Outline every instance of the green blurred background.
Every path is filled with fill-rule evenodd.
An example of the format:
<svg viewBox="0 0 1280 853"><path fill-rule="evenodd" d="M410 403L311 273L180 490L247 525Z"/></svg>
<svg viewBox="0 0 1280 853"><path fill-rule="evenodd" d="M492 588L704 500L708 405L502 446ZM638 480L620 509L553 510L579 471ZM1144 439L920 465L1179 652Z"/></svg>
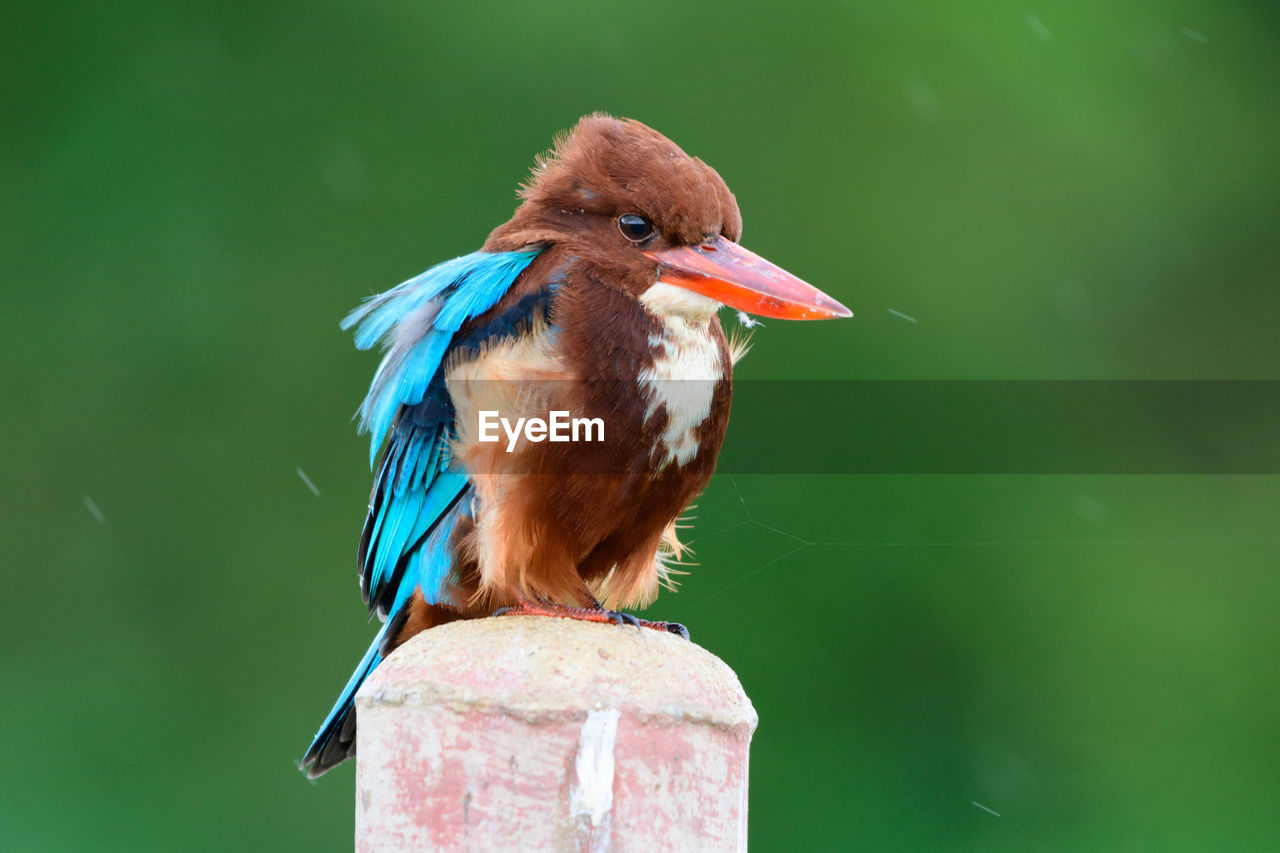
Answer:
<svg viewBox="0 0 1280 853"><path fill-rule="evenodd" d="M22 4L10 9L0 73L4 419L0 419L3 489L0 846L6 849L350 849L353 819L351 763L311 786L293 765L371 636L354 582L354 556L371 474L350 418L376 363L336 327L357 300L478 245L514 209L514 187L555 132L596 108L645 120L717 168L739 197L748 246L821 286L856 311L851 322L766 325L738 376L874 379L1280 378L1280 14L1272 2L815 3L176 3L141 2ZM751 835L755 849L1260 850L1280 835L1279 477L718 476L700 500L692 536L700 566L652 612L689 623L695 639L735 667L761 716L752 756Z"/></svg>

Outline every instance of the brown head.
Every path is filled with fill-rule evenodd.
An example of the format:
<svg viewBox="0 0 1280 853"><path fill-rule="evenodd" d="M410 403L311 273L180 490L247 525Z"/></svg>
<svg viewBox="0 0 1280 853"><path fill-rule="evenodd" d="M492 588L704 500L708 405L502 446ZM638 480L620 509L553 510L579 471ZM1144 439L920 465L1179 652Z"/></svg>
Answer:
<svg viewBox="0 0 1280 853"><path fill-rule="evenodd" d="M575 266L606 286L623 290L655 312L710 316L722 303L756 314L797 319L849 316L848 310L812 287L737 245L743 225L735 198L716 171L641 122L594 114L582 118L571 132L558 138L552 151L540 158L529 183L520 190L523 201L511 219L490 234L485 250L510 251L536 246L557 246L575 259Z"/></svg>

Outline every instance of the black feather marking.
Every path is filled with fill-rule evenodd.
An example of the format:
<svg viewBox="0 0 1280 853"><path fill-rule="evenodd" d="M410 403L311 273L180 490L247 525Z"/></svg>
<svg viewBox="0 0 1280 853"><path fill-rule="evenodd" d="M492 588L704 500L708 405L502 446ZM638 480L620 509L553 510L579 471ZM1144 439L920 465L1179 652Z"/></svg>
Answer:
<svg viewBox="0 0 1280 853"><path fill-rule="evenodd" d="M531 328L535 317L540 316L545 317L555 289L553 281L548 288L525 295L500 314L492 318L487 322L455 337L450 352L463 352L469 355L475 355L483 348L498 340L518 336Z"/></svg>

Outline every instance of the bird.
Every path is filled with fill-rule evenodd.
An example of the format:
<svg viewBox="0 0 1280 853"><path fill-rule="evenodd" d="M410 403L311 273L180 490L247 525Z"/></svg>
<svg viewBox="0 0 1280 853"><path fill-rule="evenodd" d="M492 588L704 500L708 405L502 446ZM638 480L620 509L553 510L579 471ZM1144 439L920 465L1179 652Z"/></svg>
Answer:
<svg viewBox="0 0 1280 853"><path fill-rule="evenodd" d="M378 665L415 634L455 620L521 614L633 625L689 637L681 624L639 619L624 610L647 606L671 579L684 549L675 524L711 478L729 419L733 365L746 346L728 339L716 313L722 307L770 318L809 320L852 316L838 301L740 245L742 221L736 198L715 170L642 122L595 113L583 117L538 158L512 217L493 231L478 251L444 262L362 303L340 323L362 351L380 344L384 352L358 413L361 429L370 433L370 466L376 473L356 559L362 599L383 625L316 734L299 767L314 779L356 753L355 691ZM516 423L556 412L581 415L585 428L577 441L545 440L546 428L492 438L495 412Z"/></svg>

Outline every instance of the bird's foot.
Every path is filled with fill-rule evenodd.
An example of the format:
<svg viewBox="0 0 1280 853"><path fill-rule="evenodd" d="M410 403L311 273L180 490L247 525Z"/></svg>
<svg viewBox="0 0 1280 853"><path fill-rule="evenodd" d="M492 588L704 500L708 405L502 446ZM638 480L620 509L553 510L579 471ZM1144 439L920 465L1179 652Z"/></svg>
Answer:
<svg viewBox="0 0 1280 853"><path fill-rule="evenodd" d="M521 600L516 605L499 608L493 612L492 616L517 616L526 615L562 618L600 623L610 623L625 624L617 619L608 611L601 609L568 606L547 602L527 600Z"/></svg>
<svg viewBox="0 0 1280 853"><path fill-rule="evenodd" d="M619 625L632 625L643 628L674 634L690 641L689 631L683 625L678 623L640 619L632 614L620 611L602 610L601 611L606 614Z"/></svg>
<svg viewBox="0 0 1280 853"><path fill-rule="evenodd" d="M541 601L521 600L517 605L500 608L494 611L493 616L526 615L556 617L599 623L613 623L621 626L628 625L675 634L686 640L691 639L688 630L681 624L641 619L628 613L597 608L574 607Z"/></svg>
<svg viewBox="0 0 1280 853"><path fill-rule="evenodd" d="M677 635L687 641L690 640L690 634L687 628L680 623L639 619L631 614L611 612L616 615L631 620L630 624L636 624L641 627Z"/></svg>

